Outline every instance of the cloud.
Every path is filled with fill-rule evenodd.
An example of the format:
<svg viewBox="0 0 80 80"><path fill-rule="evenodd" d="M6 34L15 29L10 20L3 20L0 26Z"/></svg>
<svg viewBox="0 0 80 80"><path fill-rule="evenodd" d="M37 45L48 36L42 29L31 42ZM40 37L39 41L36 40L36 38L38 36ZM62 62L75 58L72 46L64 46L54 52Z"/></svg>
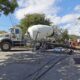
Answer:
<svg viewBox="0 0 80 80"><path fill-rule="evenodd" d="M69 34L79 35L80 37L80 20L79 22L78 18L80 15L80 14L76 13L72 14L68 14L64 16L63 17L61 21L61 23L65 24L61 27L68 30Z"/></svg>
<svg viewBox="0 0 80 80"><path fill-rule="evenodd" d="M79 11L80 13L80 5L77 5L74 9L75 11Z"/></svg>
<svg viewBox="0 0 80 80"><path fill-rule="evenodd" d="M67 14L61 17L56 15L51 16L53 15L49 15L46 17L50 18L50 19L53 23L57 25L66 24L74 23L74 21L76 21L80 15L80 14L76 13L71 14L73 13L69 14Z"/></svg>
<svg viewBox="0 0 80 80"><path fill-rule="evenodd" d="M57 25L61 24L61 20L60 22L61 18L62 17L55 15L57 14L53 15L47 15L47 19L48 17L52 23L53 21L53 24Z"/></svg>
<svg viewBox="0 0 80 80"><path fill-rule="evenodd" d="M64 29L68 29L69 34L71 34L80 35L80 31L78 30L80 30L80 26L78 22L77 24L78 20L77 19L80 15L80 5L75 6L72 12L73 13L66 13L66 14L62 16L58 16L57 14L61 9L62 8L56 5L57 1L60 2L62 2L62 0L18 0L19 8L16 12L15 14L16 14L17 19L21 19L24 18L26 14L37 13L45 13L47 17L48 18L52 21L50 22L53 22L53 24L58 25Z"/></svg>
<svg viewBox="0 0 80 80"><path fill-rule="evenodd" d="M61 23L65 23L63 24L68 23L72 23L76 20L77 20L80 15L80 14L75 13L73 14L68 14L62 17L61 22Z"/></svg>
<svg viewBox="0 0 80 80"><path fill-rule="evenodd" d="M79 22L75 22L73 23L67 24L62 27L65 29L67 29L69 34L72 35L76 35L80 36L80 23Z"/></svg>
<svg viewBox="0 0 80 80"><path fill-rule="evenodd" d="M67 14L62 17L61 22L63 24L65 24L61 27L68 30L69 34L72 34L80 36L80 20L77 19L80 17L80 5L78 5L74 7L74 9L73 13Z"/></svg>
<svg viewBox="0 0 80 80"><path fill-rule="evenodd" d="M53 14L57 13L57 12L59 8L55 6L56 0L46 0L48 1L44 0L38 0L40 1L36 0L19 0L18 3L21 8L19 8L16 12L16 17L19 19L25 18L23 17L27 14L36 13L43 13L52 15Z"/></svg>

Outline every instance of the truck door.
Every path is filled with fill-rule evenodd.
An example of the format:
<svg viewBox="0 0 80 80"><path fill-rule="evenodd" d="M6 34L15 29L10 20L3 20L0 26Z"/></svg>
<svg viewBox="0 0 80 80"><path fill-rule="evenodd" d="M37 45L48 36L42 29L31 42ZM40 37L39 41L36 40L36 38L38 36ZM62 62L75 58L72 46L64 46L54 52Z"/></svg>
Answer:
<svg viewBox="0 0 80 80"><path fill-rule="evenodd" d="M11 35L11 40L14 41L21 41L22 39L22 34L20 30L21 29L16 28L12 28L10 29Z"/></svg>
<svg viewBox="0 0 80 80"><path fill-rule="evenodd" d="M19 42L20 41L22 40L22 34L19 29L15 29L15 32L16 38Z"/></svg>

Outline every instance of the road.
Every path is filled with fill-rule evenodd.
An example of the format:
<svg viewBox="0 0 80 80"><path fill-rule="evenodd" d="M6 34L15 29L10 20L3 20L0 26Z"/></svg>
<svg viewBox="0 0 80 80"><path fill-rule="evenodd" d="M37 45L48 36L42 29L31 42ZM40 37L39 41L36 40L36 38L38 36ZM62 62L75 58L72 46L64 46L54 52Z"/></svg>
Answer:
<svg viewBox="0 0 80 80"><path fill-rule="evenodd" d="M0 51L0 80L37 80L38 76L39 76L45 71L54 63L56 63L54 62L58 60L57 59L67 56L67 58L65 58L65 59L61 61L48 71L47 73L40 77L40 80L80 80L80 65L75 63L74 57L75 58L80 58L79 50L78 52L73 52L73 55L69 55L63 51L57 52L52 51L44 52L35 52L24 50L19 50L21 51L13 49L12 51L8 52L4 52ZM56 58L51 63L44 66L44 68L41 68L43 69L35 74L32 74L30 77L29 75L37 70L42 66L48 62L48 61L54 58ZM76 54L77 53L79 54Z"/></svg>

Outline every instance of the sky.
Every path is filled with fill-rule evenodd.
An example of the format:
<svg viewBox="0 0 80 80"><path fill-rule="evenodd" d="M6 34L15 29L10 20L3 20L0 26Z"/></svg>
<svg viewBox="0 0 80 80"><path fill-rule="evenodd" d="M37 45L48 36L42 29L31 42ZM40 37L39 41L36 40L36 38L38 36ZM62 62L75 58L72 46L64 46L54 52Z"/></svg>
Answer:
<svg viewBox="0 0 80 80"><path fill-rule="evenodd" d="M19 24L20 20L24 18L26 16L24 15L35 13L43 13L47 16L46 17L50 19L52 23L53 22L56 26L57 25L62 28L65 29L67 29L69 33L70 34L79 35L80 37L80 21L77 19L80 15L80 0L17 0L19 7L17 8L16 9L13 14L8 14L10 15L6 16L2 14L0 17L0 30L3 30L8 31L8 30L11 26L15 26L15 25Z"/></svg>

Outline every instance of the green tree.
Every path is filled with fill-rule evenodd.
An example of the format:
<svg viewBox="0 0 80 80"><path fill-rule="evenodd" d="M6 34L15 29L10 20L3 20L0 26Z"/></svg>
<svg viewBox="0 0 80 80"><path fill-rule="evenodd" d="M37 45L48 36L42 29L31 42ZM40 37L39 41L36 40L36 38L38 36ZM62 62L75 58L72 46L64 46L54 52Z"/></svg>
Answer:
<svg viewBox="0 0 80 80"><path fill-rule="evenodd" d="M17 0L0 0L0 14L2 11L3 14L8 15L9 13L13 13L13 12L18 5L17 2Z"/></svg>
<svg viewBox="0 0 80 80"><path fill-rule="evenodd" d="M75 40L79 39L78 38L78 36L74 35L69 35L69 38L74 41Z"/></svg>
<svg viewBox="0 0 80 80"><path fill-rule="evenodd" d="M27 30L29 26L30 28L30 26L39 24L50 25L51 24L50 20L46 18L44 14L39 14L35 13L33 14L29 14L24 17L26 18L24 18L20 21L20 25L19 25L21 28L23 32L23 35Z"/></svg>
<svg viewBox="0 0 80 80"><path fill-rule="evenodd" d="M62 40L61 38L62 42L66 39L69 40L69 37L67 29L66 29L62 31Z"/></svg>

